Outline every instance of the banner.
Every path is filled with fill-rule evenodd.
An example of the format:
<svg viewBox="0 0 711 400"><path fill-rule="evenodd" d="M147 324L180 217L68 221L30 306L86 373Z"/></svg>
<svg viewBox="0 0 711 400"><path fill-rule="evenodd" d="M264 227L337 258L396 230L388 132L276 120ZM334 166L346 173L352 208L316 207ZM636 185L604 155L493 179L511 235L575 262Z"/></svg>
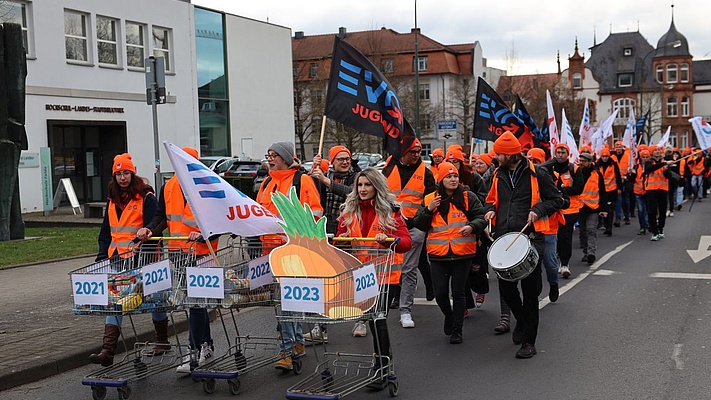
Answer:
<svg viewBox="0 0 711 400"><path fill-rule="evenodd" d="M576 141L572 132L572 129L567 119L564 109L562 109L562 126L564 135L560 140L567 145L570 149L570 162L578 164L579 159L579 151L577 147Z"/></svg>
<svg viewBox="0 0 711 400"><path fill-rule="evenodd" d="M656 146L661 148L663 153L664 151L664 149L669 139L671 130L671 126L668 126L668 127L665 133L657 144Z"/></svg>
<svg viewBox="0 0 711 400"><path fill-rule="evenodd" d="M636 144L636 127L637 125L634 118L634 114L630 113L625 129L622 140L623 146L628 147L626 148L632 149L634 144Z"/></svg>
<svg viewBox="0 0 711 400"><path fill-rule="evenodd" d="M551 156L555 156L555 146L560 142L560 138L555 118L554 111L550 94L548 90L546 90L547 113L548 117L548 121L550 144Z"/></svg>
<svg viewBox="0 0 711 400"><path fill-rule="evenodd" d="M242 236L255 236L284 232L278 223L280 219L275 216L268 210L228 183L200 162L170 142L162 141L177 176L184 195L194 215L202 235L206 239L216 234L229 233Z"/></svg>
<svg viewBox="0 0 711 400"><path fill-rule="evenodd" d="M349 126L358 131L384 139L386 150L397 159L401 157L401 149L409 147L415 137L413 129L405 119L397 96L392 86L381 72L358 50L335 36L325 111L327 117Z"/></svg>
<svg viewBox="0 0 711 400"><path fill-rule="evenodd" d="M585 98L585 104L582 118L579 130L580 147L587 145L587 146L591 146L592 142L591 139L592 131L592 127L590 123L590 114L589 109L588 100L589 99Z"/></svg>
<svg viewBox="0 0 711 400"><path fill-rule="evenodd" d="M693 127L696 134L697 142L697 147L703 150L711 148L711 127L706 120L702 117L698 116L690 119L689 120Z"/></svg>
<svg viewBox="0 0 711 400"><path fill-rule="evenodd" d="M549 146L548 139L544 139L543 133L537 126L533 118L527 110L522 100L518 94L517 96L513 111L516 116L523 122L525 126L531 134L534 146L535 147L541 148L548 153L549 151Z"/></svg>
<svg viewBox="0 0 711 400"><path fill-rule="evenodd" d="M531 132L517 115L512 112L494 89L480 76L477 83L477 91L476 106L474 118L474 129L473 136L480 139L494 141L507 130L516 136L523 147L529 149L534 147L533 136Z"/></svg>

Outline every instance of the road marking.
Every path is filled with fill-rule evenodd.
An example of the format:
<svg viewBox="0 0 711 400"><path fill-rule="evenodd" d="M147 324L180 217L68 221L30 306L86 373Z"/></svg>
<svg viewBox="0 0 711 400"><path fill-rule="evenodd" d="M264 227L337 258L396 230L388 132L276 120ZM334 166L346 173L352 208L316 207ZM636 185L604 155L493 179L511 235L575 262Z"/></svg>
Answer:
<svg viewBox="0 0 711 400"><path fill-rule="evenodd" d="M711 274L689 273L681 273L663 272L651 273L650 277L655 278L659 278L682 279L694 279L707 280L711 279Z"/></svg>
<svg viewBox="0 0 711 400"><path fill-rule="evenodd" d="M437 305L436 301L432 300L433 301L427 301L426 298L414 298L414 305L432 305L437 306Z"/></svg>
<svg viewBox="0 0 711 400"><path fill-rule="evenodd" d="M599 269L593 273L593 275L604 276L609 276L619 273L616 271L601 269Z"/></svg>
<svg viewBox="0 0 711 400"><path fill-rule="evenodd" d="M620 245L600 258L593 264L590 267L587 271L580 274L563 287L561 286L559 295L561 296L578 284L583 280L593 273L608 260L623 250L628 246L634 242L630 241ZM539 309L543 308L551 302L547 296L539 301Z"/></svg>
<svg viewBox="0 0 711 400"><path fill-rule="evenodd" d="M676 365L676 369L681 370L685 369L684 368L684 362L681 358L681 355L683 344L675 344L674 347L671 357L671 358L675 363Z"/></svg>
<svg viewBox="0 0 711 400"><path fill-rule="evenodd" d="M688 255L691 257L693 262L697 263L703 260L711 255L711 251L708 250L711 245L711 235L701 235L699 241L698 249L687 250Z"/></svg>

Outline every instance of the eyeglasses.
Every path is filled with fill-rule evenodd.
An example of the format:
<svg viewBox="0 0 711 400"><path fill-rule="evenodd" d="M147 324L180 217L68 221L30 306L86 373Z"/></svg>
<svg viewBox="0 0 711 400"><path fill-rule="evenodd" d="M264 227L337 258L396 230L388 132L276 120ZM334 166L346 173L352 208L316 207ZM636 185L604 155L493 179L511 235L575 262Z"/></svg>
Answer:
<svg viewBox="0 0 711 400"><path fill-rule="evenodd" d="M265 159L274 159L279 156L278 154L274 153L267 153L269 154L265 154Z"/></svg>
<svg viewBox="0 0 711 400"><path fill-rule="evenodd" d="M352 161L350 157L341 157L339 158L335 158L334 160L335 162L344 163Z"/></svg>
<svg viewBox="0 0 711 400"><path fill-rule="evenodd" d="M421 150L412 150L408 152L410 154L414 156L420 155L421 154Z"/></svg>
<svg viewBox="0 0 711 400"><path fill-rule="evenodd" d="M119 177L124 177L131 176L132 172L128 171L119 171L115 173L114 176L118 178Z"/></svg>

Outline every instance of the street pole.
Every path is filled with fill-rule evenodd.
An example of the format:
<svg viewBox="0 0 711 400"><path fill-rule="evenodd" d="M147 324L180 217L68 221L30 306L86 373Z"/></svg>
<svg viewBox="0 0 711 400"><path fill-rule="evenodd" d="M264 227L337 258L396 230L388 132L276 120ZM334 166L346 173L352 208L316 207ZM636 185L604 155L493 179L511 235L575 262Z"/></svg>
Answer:
<svg viewBox="0 0 711 400"><path fill-rule="evenodd" d="M163 57L157 57L151 56L145 59L145 72L146 86L147 102L152 108L153 139L155 164L154 180L155 190L159 190L162 185L162 181L160 165L160 150L157 105L166 103L165 86L165 66Z"/></svg>
<svg viewBox="0 0 711 400"><path fill-rule="evenodd" d="M415 0L414 5L414 12L415 34L415 63L414 61L416 86L415 95L416 108L415 113L415 134L417 138L420 138L420 102L419 79L419 64L418 41L417 14L417 6L416 8L417 1Z"/></svg>

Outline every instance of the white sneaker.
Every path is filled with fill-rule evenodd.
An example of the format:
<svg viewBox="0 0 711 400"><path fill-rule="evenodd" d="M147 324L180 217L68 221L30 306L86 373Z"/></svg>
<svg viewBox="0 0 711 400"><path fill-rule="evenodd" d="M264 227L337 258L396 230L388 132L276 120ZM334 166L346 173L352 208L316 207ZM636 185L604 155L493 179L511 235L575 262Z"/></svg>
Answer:
<svg viewBox="0 0 711 400"><path fill-rule="evenodd" d="M365 337L367 334L367 329L365 323L362 321L357 321L352 331L353 338L354 337Z"/></svg>
<svg viewBox="0 0 711 400"><path fill-rule="evenodd" d="M666 212L666 216L669 217L671 213L671 212L667 210Z"/></svg>
<svg viewBox="0 0 711 400"><path fill-rule="evenodd" d="M214 350L212 346L207 343L203 343L200 352L200 356L198 362L198 366L203 366L203 365L211 360L213 356Z"/></svg>
<svg viewBox="0 0 711 400"><path fill-rule="evenodd" d="M322 331L320 325L315 325L313 329L310 332L303 334L305 341L314 342L327 342L328 340L327 332Z"/></svg>
<svg viewBox="0 0 711 400"><path fill-rule="evenodd" d="M656 241L660 240L660 236L658 235L653 235L650 239L650 241Z"/></svg>
<svg viewBox="0 0 711 400"><path fill-rule="evenodd" d="M571 273L568 266L561 266L559 270L562 277L567 279L568 278L570 277Z"/></svg>
<svg viewBox="0 0 711 400"><path fill-rule="evenodd" d="M182 357L181 363L176 369L177 374L178 373L190 373L191 371L190 365L191 361L191 356L192 355L188 354Z"/></svg>
<svg viewBox="0 0 711 400"><path fill-rule="evenodd" d="M665 234L663 233L659 233L658 235L659 239L663 239L665 238Z"/></svg>
<svg viewBox="0 0 711 400"><path fill-rule="evenodd" d="M402 314L400 317L400 322L402 327L405 328L414 328L415 324L410 314Z"/></svg>
<svg viewBox="0 0 711 400"><path fill-rule="evenodd" d="M671 210L668 214L669 217L674 217L674 212L672 211Z"/></svg>

